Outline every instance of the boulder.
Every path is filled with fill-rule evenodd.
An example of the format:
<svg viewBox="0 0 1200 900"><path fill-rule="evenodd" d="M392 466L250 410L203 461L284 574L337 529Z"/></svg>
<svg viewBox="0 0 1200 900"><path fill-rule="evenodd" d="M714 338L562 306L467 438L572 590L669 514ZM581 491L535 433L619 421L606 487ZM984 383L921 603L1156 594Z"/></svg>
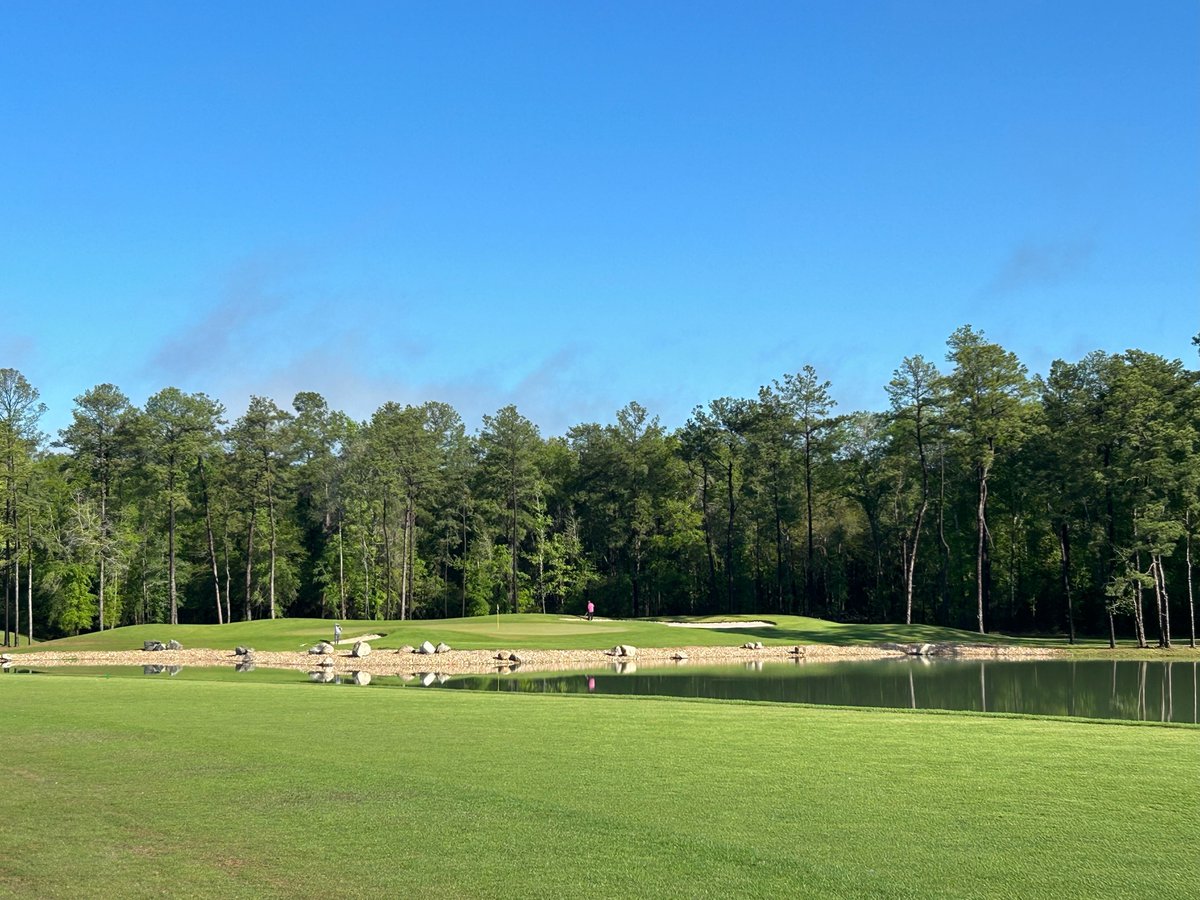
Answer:
<svg viewBox="0 0 1200 900"><path fill-rule="evenodd" d="M524 659L514 651L507 656L508 661L518 664L524 663Z"/></svg>
<svg viewBox="0 0 1200 900"><path fill-rule="evenodd" d="M174 651L183 649L182 645L178 640L172 639L166 644L166 649Z"/></svg>
<svg viewBox="0 0 1200 900"><path fill-rule="evenodd" d="M254 672L256 665L253 658L247 658L235 665L235 671L239 673L243 673Z"/></svg>
<svg viewBox="0 0 1200 900"><path fill-rule="evenodd" d="M327 642L320 642L309 649L308 653L311 655L326 655L335 652L333 646Z"/></svg>
<svg viewBox="0 0 1200 900"><path fill-rule="evenodd" d="M425 673L419 673L418 678L421 685L426 687L431 686L437 681L437 674L433 672L427 672Z"/></svg>
<svg viewBox="0 0 1200 900"><path fill-rule="evenodd" d="M165 645L160 641L153 640L149 641L144 641L143 650L146 651L161 651L165 649Z"/></svg>
<svg viewBox="0 0 1200 900"><path fill-rule="evenodd" d="M685 661L689 659L688 653L681 651L677 651L672 655L671 659L678 661Z"/></svg>
<svg viewBox="0 0 1200 900"><path fill-rule="evenodd" d="M435 648L435 653L444 653L450 651L451 647L443 642L439 642Z"/></svg>
<svg viewBox="0 0 1200 900"><path fill-rule="evenodd" d="M619 645L620 655L623 657L635 657L637 654L637 648L631 645Z"/></svg>
<svg viewBox="0 0 1200 900"><path fill-rule="evenodd" d="M806 656L806 651L805 647L798 645L791 649L789 653L798 657L802 658Z"/></svg>
<svg viewBox="0 0 1200 900"><path fill-rule="evenodd" d="M239 646L235 648L235 655L242 656L251 655L254 653L254 649L249 647L243 646Z"/></svg>
<svg viewBox="0 0 1200 900"><path fill-rule="evenodd" d="M399 648L397 652L400 653L411 653L415 651L415 648L411 645L406 644Z"/></svg>
<svg viewBox="0 0 1200 900"><path fill-rule="evenodd" d="M327 656L322 658L318 663L319 666L327 668L331 668L335 666L335 662L332 658Z"/></svg>
<svg viewBox="0 0 1200 900"><path fill-rule="evenodd" d="M755 642L747 642L742 645L742 649L757 650L761 650L765 648L762 642Z"/></svg>
<svg viewBox="0 0 1200 900"><path fill-rule="evenodd" d="M429 655L435 654L437 651L434 645L430 641L425 641L414 651L420 654Z"/></svg>
<svg viewBox="0 0 1200 900"><path fill-rule="evenodd" d="M924 657L932 655L935 647L931 644L926 643L919 645L916 651L916 655Z"/></svg>
<svg viewBox="0 0 1200 900"><path fill-rule="evenodd" d="M371 673L366 671L356 671L352 673L352 680L353 684L361 686L369 685L371 681Z"/></svg>
<svg viewBox="0 0 1200 900"><path fill-rule="evenodd" d="M371 652L371 648L369 644L360 640L355 642L351 652L351 655L356 658L362 658L368 656Z"/></svg>
<svg viewBox="0 0 1200 900"><path fill-rule="evenodd" d="M494 657L494 659L504 661L508 661L512 655L511 651L500 650Z"/></svg>
<svg viewBox="0 0 1200 900"><path fill-rule="evenodd" d="M332 683L335 678L335 674L332 669L325 669L323 670L309 671L309 680L317 683Z"/></svg>
<svg viewBox="0 0 1200 900"><path fill-rule="evenodd" d="M0 655L0 663L10 663L12 660L12 655L5 653Z"/></svg>

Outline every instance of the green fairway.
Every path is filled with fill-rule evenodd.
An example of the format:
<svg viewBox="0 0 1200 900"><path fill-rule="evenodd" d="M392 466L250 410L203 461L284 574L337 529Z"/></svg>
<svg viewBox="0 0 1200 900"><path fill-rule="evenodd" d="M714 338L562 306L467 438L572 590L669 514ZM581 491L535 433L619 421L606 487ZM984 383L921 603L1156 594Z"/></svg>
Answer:
<svg viewBox="0 0 1200 900"><path fill-rule="evenodd" d="M737 645L751 639L770 644L823 643L840 645L885 642L995 642L1005 639L932 626L843 624L801 616L728 616L669 620L693 622L767 619L775 626L726 630L669 627L661 621L596 619L590 623L578 616L524 614L437 620L343 620L343 641L363 634L383 634L371 644L383 650L424 641L443 641L458 649L472 649L514 646L529 649L600 649L620 642L649 648L688 645ZM332 640L333 621L322 619L278 619L215 625L153 625L131 626L36 644L32 649L39 651L104 651L141 649L143 640L178 640L186 648L229 648L244 643L266 651L298 650L321 640Z"/></svg>
<svg viewBox="0 0 1200 900"><path fill-rule="evenodd" d="M432 897L565 896L907 896L1194 897L1200 872L1193 843L1200 792L1200 729L630 698L349 689L329 691L291 685L0 675L0 707L6 726L0 773L5 795L0 823L0 894L15 896L328 896L334 893Z"/></svg>

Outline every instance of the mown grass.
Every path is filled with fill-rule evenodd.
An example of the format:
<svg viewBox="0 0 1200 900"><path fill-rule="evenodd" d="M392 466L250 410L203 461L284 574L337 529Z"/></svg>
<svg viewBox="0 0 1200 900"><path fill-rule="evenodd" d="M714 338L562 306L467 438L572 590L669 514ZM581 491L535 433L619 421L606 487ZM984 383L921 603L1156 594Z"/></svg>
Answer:
<svg viewBox="0 0 1200 900"><path fill-rule="evenodd" d="M4 815L0 818L0 894L43 897L252 896L326 897L332 894L437 897L564 896L1191 897L1200 874L1193 840L1200 793L1200 729L634 698L318 688L299 685L9 675L0 678L5 744L0 763Z"/></svg>
<svg viewBox="0 0 1200 900"><path fill-rule="evenodd" d="M363 634L383 634L384 638L371 641L374 648L393 648L426 640L443 641L459 649L497 648L507 646L531 649L600 649L620 642L649 648L688 645L735 645L754 639L768 644L809 643L854 644L883 642L936 641L978 642L1004 640L995 636L984 637L968 632L932 626L842 624L800 616L677 618L668 621L770 620L774 627L725 630L671 628L659 621L597 619L591 622L575 616L524 614L437 620L343 620L343 641ZM31 649L46 651L104 651L140 649L144 640L177 640L186 648L230 649L239 644L248 644L260 650L297 650L321 640L332 640L333 621L324 619L280 619L215 625L151 625L131 626L41 643Z"/></svg>

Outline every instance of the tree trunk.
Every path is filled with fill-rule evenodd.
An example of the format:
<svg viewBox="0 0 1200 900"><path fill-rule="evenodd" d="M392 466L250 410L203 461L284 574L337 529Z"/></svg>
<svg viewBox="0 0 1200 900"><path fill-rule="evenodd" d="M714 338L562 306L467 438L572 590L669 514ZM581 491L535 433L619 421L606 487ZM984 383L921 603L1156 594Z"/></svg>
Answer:
<svg viewBox="0 0 1200 900"><path fill-rule="evenodd" d="M223 624L224 620L221 599L221 594L218 562L215 545L215 538L212 524L211 509L207 480L202 459L199 464L199 470L201 479L207 538L212 571L218 624ZM101 601L101 611L103 614L103 605ZM102 561L102 574L103 572L103 559Z"/></svg>
<svg viewBox="0 0 1200 900"><path fill-rule="evenodd" d="M252 505L250 512L250 517L248 529L245 586L245 621L252 621L252 583L253 561L253 545L256 525L257 509Z"/></svg>
<svg viewBox="0 0 1200 900"><path fill-rule="evenodd" d="M268 479L268 487L267 491L269 518L269 590L268 595L270 610L270 617L273 621L276 617L276 595L275 591L276 569L277 537L276 519L274 506L273 489L273 479Z"/></svg>
<svg viewBox="0 0 1200 900"><path fill-rule="evenodd" d="M977 517L977 622L979 634L986 634L984 621L986 592L985 582L990 574L990 569L986 562L987 550L987 540L986 507L988 492L988 473L986 468L981 466L980 471Z"/></svg>
<svg viewBox="0 0 1200 900"><path fill-rule="evenodd" d="M814 533L813 520L814 516L813 507L811 448L811 434L806 431L804 456L806 503L806 531L807 535L805 585L805 614L809 615L812 610L815 590Z"/></svg>
<svg viewBox="0 0 1200 900"><path fill-rule="evenodd" d="M1168 649L1172 646L1170 629L1169 600L1161 554L1153 558L1152 567L1155 573L1156 585L1156 595L1158 599L1159 621L1159 647Z"/></svg>
<svg viewBox="0 0 1200 900"><path fill-rule="evenodd" d="M392 564L390 538L387 522L387 495L385 491L382 503L382 531L384 542L384 564L385 590L384 617L388 619L392 614Z"/></svg>
<svg viewBox="0 0 1200 900"><path fill-rule="evenodd" d="M339 516L338 533L338 550L339 584L340 616L343 619L347 618L346 597L344 571L343 532L343 522Z"/></svg>
<svg viewBox="0 0 1200 900"><path fill-rule="evenodd" d="M1191 535L1189 530L1185 538L1185 558L1189 613L1190 635L1189 646L1194 650L1196 646L1192 566ZM1190 520L1187 524L1190 530Z"/></svg>
<svg viewBox="0 0 1200 900"><path fill-rule="evenodd" d="M1060 558L1060 567L1061 579L1066 603L1066 607L1069 642L1072 646L1075 642L1075 634L1070 575L1070 555L1069 526L1065 519L1060 523L1059 532Z"/></svg>
<svg viewBox="0 0 1200 900"><path fill-rule="evenodd" d="M402 553L400 599L400 620L407 619L409 569L410 560L411 524L410 519L411 499L407 497L403 515L402 526Z"/></svg>
<svg viewBox="0 0 1200 900"><path fill-rule="evenodd" d="M175 539L176 514L173 482L170 487L171 495L169 501L168 556L169 580L170 625L178 625L177 589L176 580Z"/></svg>
<svg viewBox="0 0 1200 900"><path fill-rule="evenodd" d="M732 450L729 463L726 467L728 512L727 531L725 545L725 568L727 592L727 609L731 614L735 612L733 589L734 582L733 563L733 547L736 507L734 493L734 467Z"/></svg>

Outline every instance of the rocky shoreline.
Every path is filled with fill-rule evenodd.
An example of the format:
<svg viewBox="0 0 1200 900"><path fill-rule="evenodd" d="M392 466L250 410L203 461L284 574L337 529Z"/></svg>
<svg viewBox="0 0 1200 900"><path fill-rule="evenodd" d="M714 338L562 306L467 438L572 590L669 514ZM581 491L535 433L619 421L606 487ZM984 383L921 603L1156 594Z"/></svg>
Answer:
<svg viewBox="0 0 1200 900"><path fill-rule="evenodd" d="M902 644L850 646L816 645L771 645L758 649L724 646L636 648L632 655L615 655L605 650L546 650L511 648L471 650L449 650L432 655L393 649L377 649L363 657L352 656L352 644L345 641L332 653L318 656L302 651L253 651L249 659L254 666L309 671L323 667L338 672L366 671L374 675L414 675L433 671L450 675L485 674L515 669L531 672L558 671L663 666L782 662L804 663L903 658L907 656L968 659L1049 659L1064 656L1066 651L1046 648L997 647L988 645ZM30 668L64 666L218 666L246 664L249 657L227 650L201 649L178 649L153 651L77 652L35 652L12 655L11 665Z"/></svg>

